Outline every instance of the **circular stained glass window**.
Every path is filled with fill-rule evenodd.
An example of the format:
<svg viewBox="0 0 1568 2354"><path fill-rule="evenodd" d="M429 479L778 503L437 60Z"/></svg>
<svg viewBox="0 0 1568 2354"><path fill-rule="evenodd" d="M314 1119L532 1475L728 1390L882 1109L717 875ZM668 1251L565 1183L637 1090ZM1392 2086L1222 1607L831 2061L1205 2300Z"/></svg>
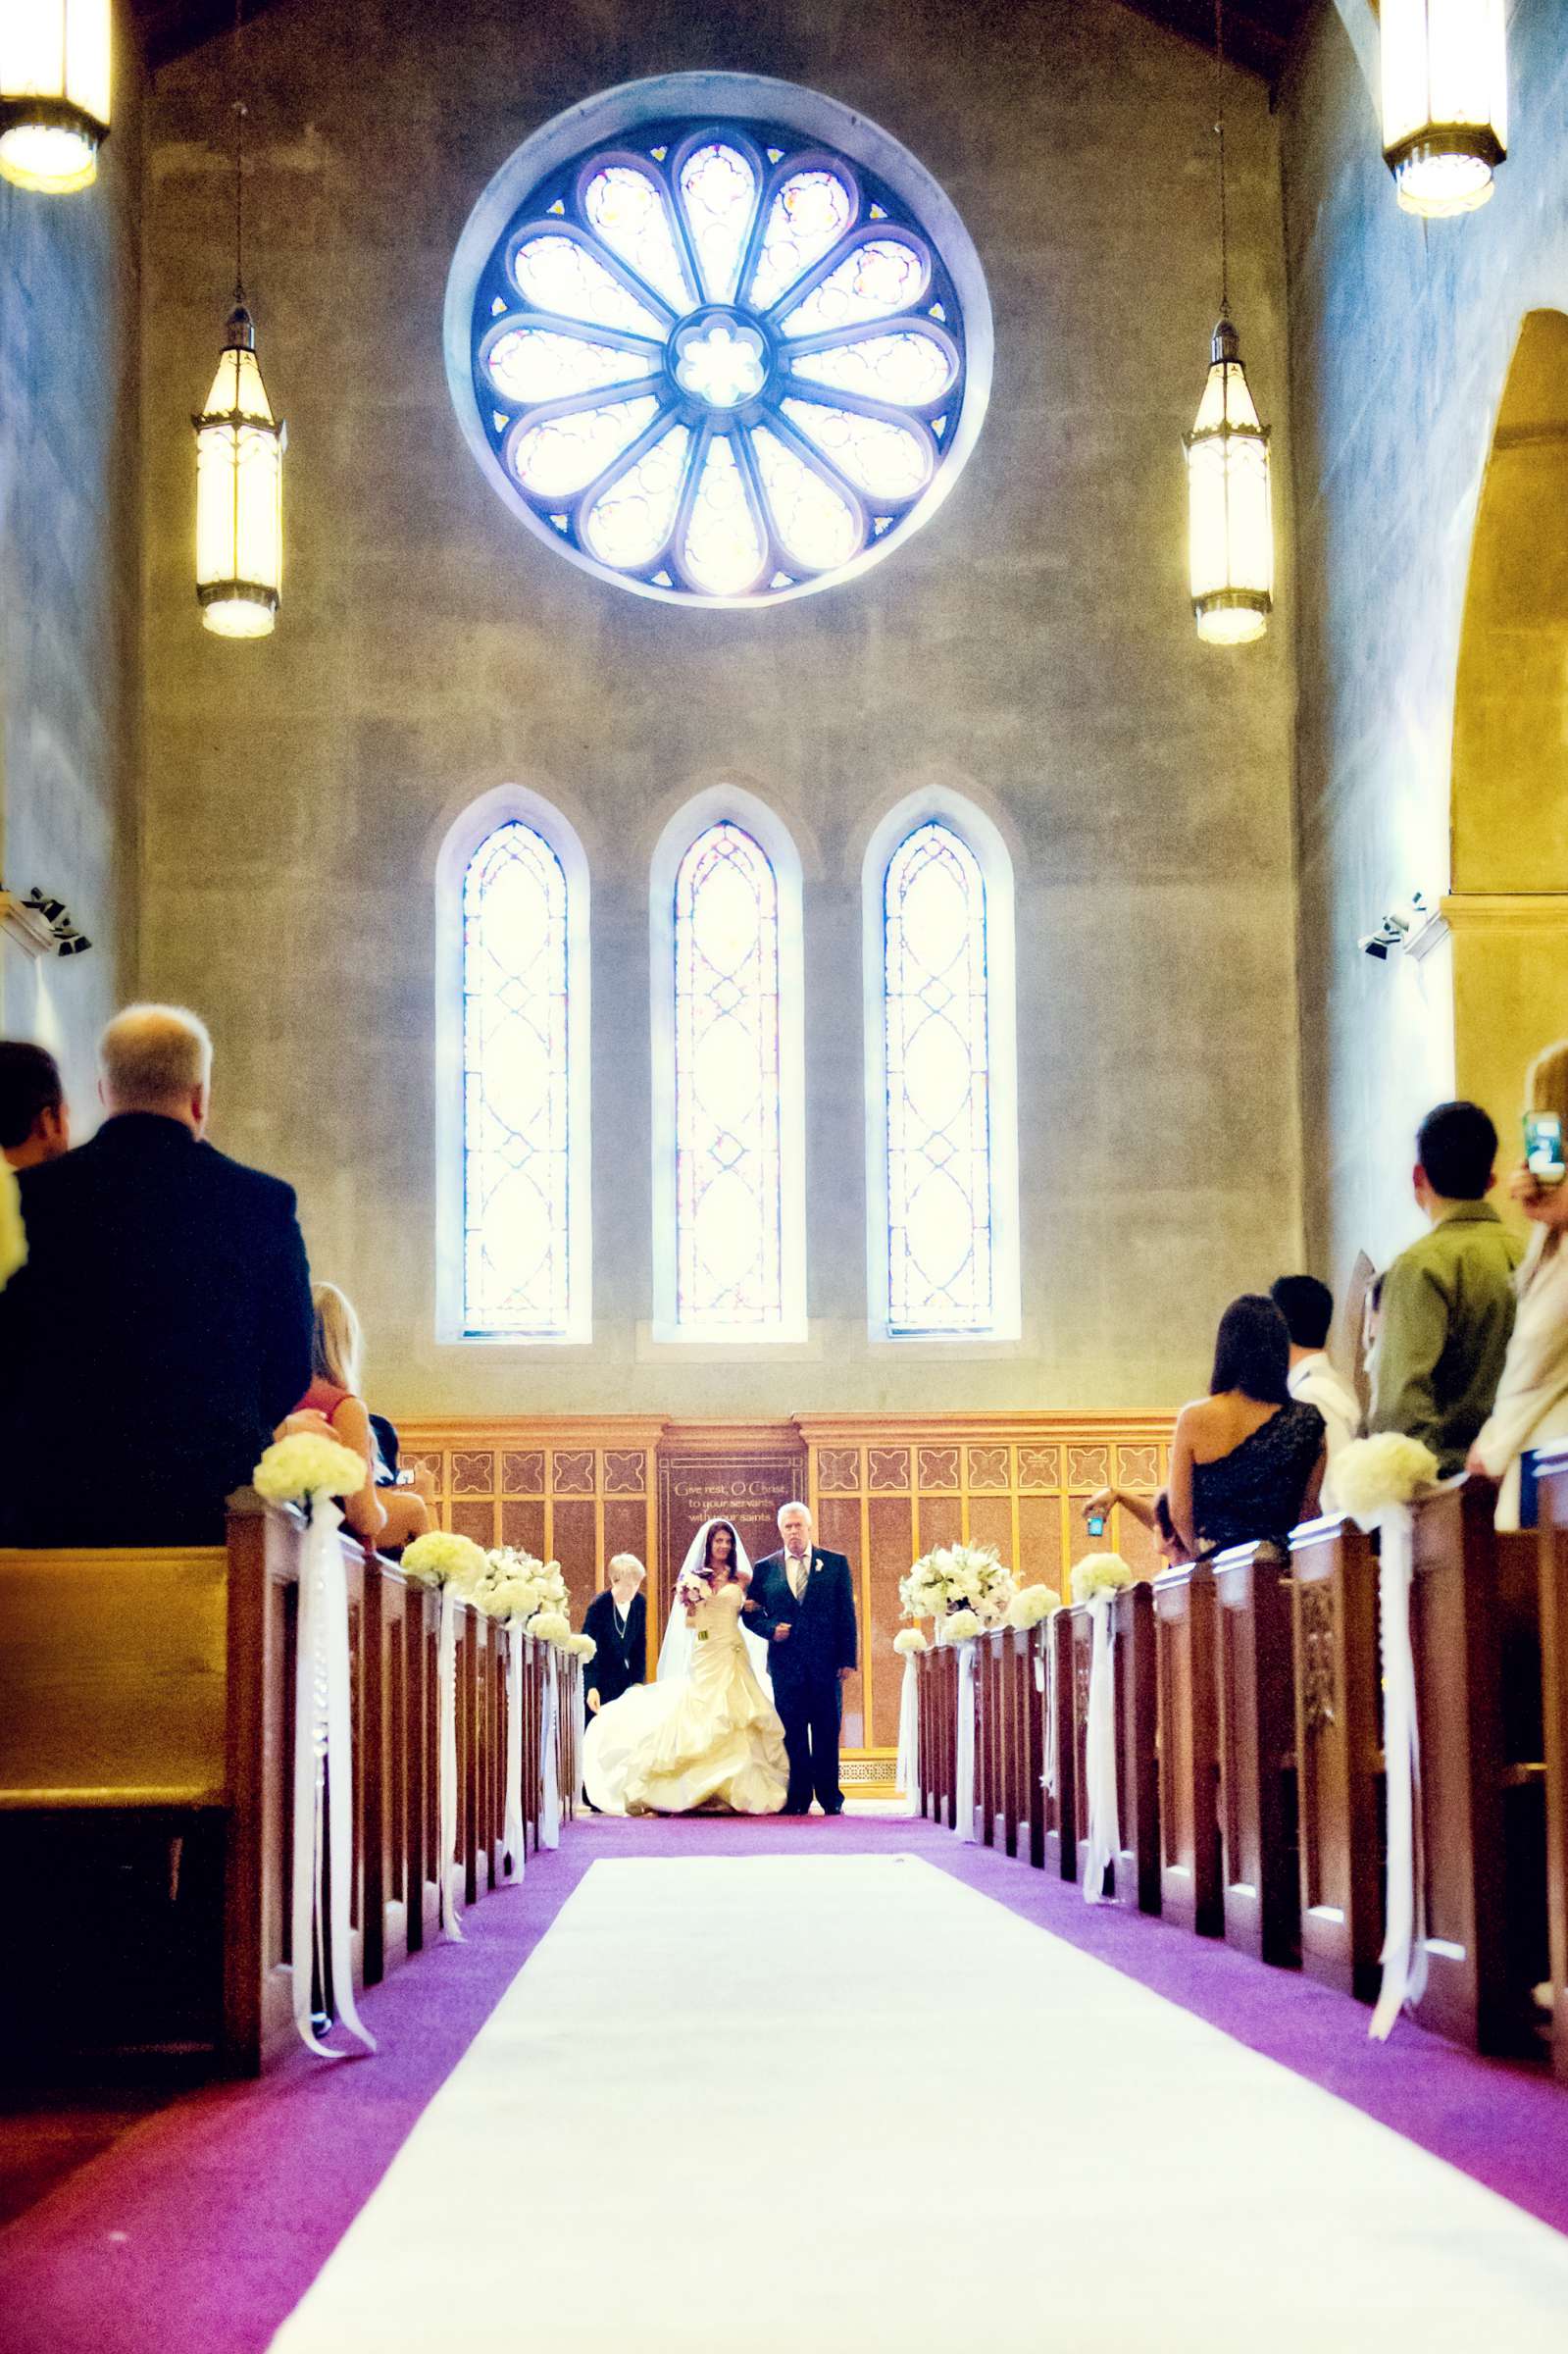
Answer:
<svg viewBox="0 0 1568 2354"><path fill-rule="evenodd" d="M558 119L516 153L475 211L455 258L447 301L447 368L462 426L493 485L538 534L579 564L639 593L682 602L757 605L830 586L879 560L932 513L960 471L982 422L990 379L990 317L979 262L950 203L897 141L835 103L789 85L738 76L698 75L634 84Z"/></svg>

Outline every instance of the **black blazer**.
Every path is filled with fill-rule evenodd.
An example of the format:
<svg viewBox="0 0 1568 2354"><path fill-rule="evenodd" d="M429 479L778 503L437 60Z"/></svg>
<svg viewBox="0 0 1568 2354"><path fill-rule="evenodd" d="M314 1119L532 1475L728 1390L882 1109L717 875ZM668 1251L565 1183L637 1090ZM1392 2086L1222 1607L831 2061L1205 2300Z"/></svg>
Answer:
<svg viewBox="0 0 1568 2354"><path fill-rule="evenodd" d="M749 1595L743 1624L769 1642L769 1668L776 1690L785 1694L836 1677L841 1668L853 1668L857 1663L857 1629L851 1569L847 1557L813 1547L810 1571L799 1603L792 1595L782 1551L755 1565ZM789 1636L781 1643L772 1638L779 1623L789 1624Z"/></svg>
<svg viewBox="0 0 1568 2354"><path fill-rule="evenodd" d="M590 1688L598 1691L603 1706L620 1697L629 1687L646 1681L646 1602L640 1589L633 1597L628 1612L624 1638L618 1634L613 1595L607 1588L596 1595L585 1611L582 1631L596 1643L596 1656L584 1664L582 1675L584 1697Z"/></svg>
<svg viewBox="0 0 1568 2354"><path fill-rule="evenodd" d="M0 1295L0 1541L33 1547L221 1543L227 1495L246 1482L276 1424L298 1404L310 1380L313 1316L308 1266L291 1189L200 1144L178 1120L130 1112L108 1119L90 1143L20 1176L29 1260Z"/></svg>

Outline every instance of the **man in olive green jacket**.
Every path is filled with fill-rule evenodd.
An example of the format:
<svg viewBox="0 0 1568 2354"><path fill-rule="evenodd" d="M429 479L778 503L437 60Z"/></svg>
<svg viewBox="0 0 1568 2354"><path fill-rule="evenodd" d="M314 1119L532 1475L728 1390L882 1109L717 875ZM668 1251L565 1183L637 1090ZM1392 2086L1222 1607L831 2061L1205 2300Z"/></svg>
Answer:
<svg viewBox="0 0 1568 2354"><path fill-rule="evenodd" d="M1371 1431L1402 1433L1423 1441L1438 1458L1442 1476L1457 1473L1493 1403L1515 1316L1514 1272L1523 1254L1521 1244L1484 1198L1493 1183L1497 1139L1492 1121L1478 1105L1461 1101L1442 1104L1421 1123L1413 1181L1415 1196L1431 1222L1431 1231L1399 1255L1388 1269L1383 1290Z"/></svg>

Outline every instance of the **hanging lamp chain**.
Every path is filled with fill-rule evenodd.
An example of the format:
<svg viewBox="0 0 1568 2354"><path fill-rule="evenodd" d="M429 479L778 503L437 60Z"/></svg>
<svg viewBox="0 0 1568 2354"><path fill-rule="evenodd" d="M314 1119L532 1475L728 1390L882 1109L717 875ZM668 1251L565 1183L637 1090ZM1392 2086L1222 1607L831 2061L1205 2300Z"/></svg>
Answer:
<svg viewBox="0 0 1568 2354"><path fill-rule="evenodd" d="M1224 42L1223 0L1215 0L1215 68L1216 117L1214 128L1217 144L1217 155L1222 292L1221 297L1221 317L1228 320L1230 316L1228 251L1228 215L1224 107Z"/></svg>
<svg viewBox="0 0 1568 2354"><path fill-rule="evenodd" d="M235 308L243 308L245 304L243 274L243 193L244 127L247 112L243 92L242 56L242 27L243 0L235 0L232 62L234 143L235 242L234 253Z"/></svg>

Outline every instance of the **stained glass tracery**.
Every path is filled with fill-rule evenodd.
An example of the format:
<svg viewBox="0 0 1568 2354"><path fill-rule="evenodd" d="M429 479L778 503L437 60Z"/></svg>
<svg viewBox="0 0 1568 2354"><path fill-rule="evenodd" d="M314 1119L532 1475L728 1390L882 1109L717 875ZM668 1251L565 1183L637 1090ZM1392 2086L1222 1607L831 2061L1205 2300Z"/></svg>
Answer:
<svg viewBox="0 0 1568 2354"><path fill-rule="evenodd" d="M752 123L654 125L554 169L528 194L480 276L474 306L474 396L490 449L535 524L625 584L680 599L763 600L821 585L913 524L954 449L951 430L966 397L962 303L941 254L908 205L864 167L788 131Z"/></svg>
<svg viewBox="0 0 1568 2354"><path fill-rule="evenodd" d="M678 1324L689 1330L767 1332L784 1317L780 919L778 878L762 847L741 826L723 820L698 835L680 863L675 886L675 971L676 1312Z"/></svg>
<svg viewBox="0 0 1568 2354"><path fill-rule="evenodd" d="M898 1333L961 1333L987 1330L995 1316L990 1019L986 881L978 858L956 831L936 819L914 829L889 859L884 886L884 990L888 1262L888 1330Z"/></svg>
<svg viewBox="0 0 1568 2354"><path fill-rule="evenodd" d="M570 981L568 882L560 858L544 836L523 821L509 821L492 831L470 859L463 884L463 1165L464 1328L474 1334L558 1339L568 1333L571 1317L571 1115L568 1021Z"/></svg>

